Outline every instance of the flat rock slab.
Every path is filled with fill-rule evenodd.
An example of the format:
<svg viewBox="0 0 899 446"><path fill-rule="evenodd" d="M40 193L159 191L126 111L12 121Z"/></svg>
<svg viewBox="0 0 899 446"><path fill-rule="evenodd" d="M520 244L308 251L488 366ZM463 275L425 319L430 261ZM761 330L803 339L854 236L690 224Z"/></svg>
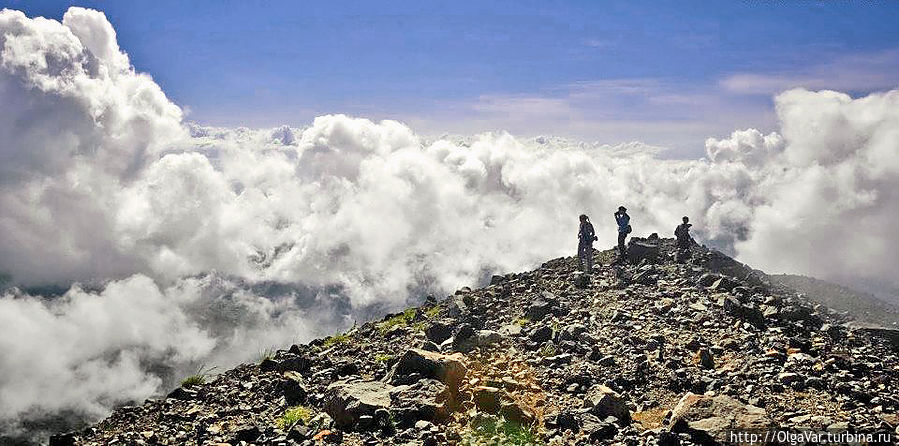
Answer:
<svg viewBox="0 0 899 446"><path fill-rule="evenodd" d="M734 429L745 430L760 430L772 426L772 422L764 409L743 403L729 396L721 395L712 397L687 392L681 399L672 411L669 423L672 431L689 433L700 443L712 440L719 442L727 441L727 432Z"/></svg>
<svg viewBox="0 0 899 446"><path fill-rule="evenodd" d="M325 412L332 417L337 426L347 428L355 426L362 416L373 416L376 410L390 408L391 398L390 394L394 387L389 384L378 381L362 381L358 382L338 381L328 386L325 397Z"/></svg>

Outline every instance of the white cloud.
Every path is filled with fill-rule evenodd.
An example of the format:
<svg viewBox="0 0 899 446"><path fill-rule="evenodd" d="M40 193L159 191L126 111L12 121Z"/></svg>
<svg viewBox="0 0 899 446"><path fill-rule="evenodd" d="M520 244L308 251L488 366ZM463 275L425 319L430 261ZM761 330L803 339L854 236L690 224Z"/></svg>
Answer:
<svg viewBox="0 0 899 446"><path fill-rule="evenodd" d="M899 86L899 50L891 49L875 53L843 56L829 62L812 64L803 69L790 71L763 73L736 73L726 77L719 82L725 90L738 94L771 95L793 88L842 90L847 91L872 91L892 89Z"/></svg>
<svg viewBox="0 0 899 446"><path fill-rule="evenodd" d="M899 90L856 98L830 91L790 90L776 97L778 131L738 130L726 138L706 140L707 159L659 160L658 148L640 143L602 145L549 137L523 139L501 132L426 141L402 123L329 115L316 118L308 127L265 130L210 128L182 122L182 113L147 75L134 72L115 42L115 33L100 13L73 7L61 22L30 18L11 10L0 12L0 102L7 105L0 119L0 270L22 285L112 282L94 293L75 287L55 302L27 296L0 298L5 336L0 342L0 387L5 405L0 415L8 424L33 411L77 410L96 417L121 398L140 400L167 385L145 364L159 361L180 372L199 362L230 364L253 357L260 347L326 332L378 308L401 306L428 291L440 293L477 282L492 272L527 270L547 258L573 254L578 214L589 213L597 226L600 247L614 244L612 213L621 203L629 206L637 233L669 235L683 214L692 217L698 238L725 246L756 267L829 276L847 272L896 284L892 268L899 259L890 244L899 210ZM654 104L673 116L700 95L657 83L621 81L571 87L566 101L493 97L481 101L485 116L522 111L530 131L543 112L549 121L578 127L591 125L572 104L599 103L606 114L639 115L639 108L625 109L629 100ZM265 280L287 285L297 292L287 297L253 289ZM707 128L701 112L686 123L670 120L672 135L690 124L697 134ZM610 132L640 131L641 121L624 119L604 124ZM39 387L59 388L60 398L48 402ZM34 361L45 369L31 374Z"/></svg>

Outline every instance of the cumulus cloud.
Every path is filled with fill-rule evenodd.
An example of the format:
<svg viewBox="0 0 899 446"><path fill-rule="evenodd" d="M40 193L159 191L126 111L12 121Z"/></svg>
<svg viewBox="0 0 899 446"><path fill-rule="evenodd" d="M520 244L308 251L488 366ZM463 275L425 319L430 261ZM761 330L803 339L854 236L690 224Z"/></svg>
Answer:
<svg viewBox="0 0 899 446"><path fill-rule="evenodd" d="M95 419L104 416L114 405L143 399L170 390L178 380L204 366L231 366L237 358L247 359L268 348L285 345L320 334L329 326L341 326L339 301L295 287L282 287L279 292L261 293L238 280L213 274L182 279L164 288L145 276L137 274L129 278L108 283L102 290L92 291L76 285L63 295L50 300L12 290L0 298L0 322L6 333L0 340L0 401L0 428L13 435L22 429L15 421L25 419L44 420L62 414L76 414L77 418Z"/></svg>
<svg viewBox="0 0 899 446"><path fill-rule="evenodd" d="M587 213L598 228L599 246L612 246L615 234L611 213L622 203L629 207L636 233L670 235L682 215L691 216L698 239L720 247L759 268L829 276L852 275L897 282L891 267L899 258L892 246L899 179L899 91L856 98L830 91L789 90L776 97L779 131L767 135L751 128L706 142L706 159L662 160L657 148L638 143L607 146L547 137L524 140L502 132L426 141L403 123L324 115L302 129L211 128L184 122L180 112L148 75L134 72L102 13L72 7L61 21L28 18L16 11L0 11L0 141L0 270L18 287L76 284L60 298L49 298L13 291L0 298L0 323L7 329L0 343L0 416L7 425L37 412L74 411L96 418L117 403L144 398L165 390L171 379L200 363L227 365L252 358L265 346L286 344L349 325L349 321L417 301L424 293L441 293L481 282L492 273L528 269L549 258L574 253L577 215Z"/></svg>

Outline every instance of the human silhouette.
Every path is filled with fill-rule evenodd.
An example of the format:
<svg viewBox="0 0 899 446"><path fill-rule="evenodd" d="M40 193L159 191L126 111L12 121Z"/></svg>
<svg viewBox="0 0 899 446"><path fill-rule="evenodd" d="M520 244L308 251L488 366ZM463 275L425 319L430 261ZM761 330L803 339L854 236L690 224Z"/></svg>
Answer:
<svg viewBox="0 0 899 446"><path fill-rule="evenodd" d="M592 270L593 262L593 242L599 239L595 235L594 228L587 215L583 214L579 216L580 222L578 236L578 251L579 267L583 270L588 273Z"/></svg>
<svg viewBox="0 0 899 446"><path fill-rule="evenodd" d="M691 250L692 238L689 233L689 230L692 225L689 222L689 218L685 215L682 219L683 223L677 226L674 233L676 238L677 256L677 262L682 263L691 256Z"/></svg>
<svg viewBox="0 0 899 446"><path fill-rule="evenodd" d="M630 218L627 213L627 209L623 206L619 206L618 211L614 214L618 229L618 248L621 259L625 258L626 254L626 248L625 241L627 236L632 230L630 223Z"/></svg>

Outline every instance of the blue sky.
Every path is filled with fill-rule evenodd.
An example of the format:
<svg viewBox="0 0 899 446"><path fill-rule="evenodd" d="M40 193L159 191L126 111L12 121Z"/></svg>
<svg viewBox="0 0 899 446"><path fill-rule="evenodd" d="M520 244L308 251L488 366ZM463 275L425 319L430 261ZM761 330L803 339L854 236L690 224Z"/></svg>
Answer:
<svg viewBox="0 0 899 446"><path fill-rule="evenodd" d="M471 1L312 2L290 1L28 1L0 1L29 15L60 19L70 4L103 10L118 32L119 42L139 71L150 73L176 103L189 110L189 119L205 124L235 126L305 125L316 115L339 112L378 119L400 119L425 135L503 130L526 136L549 134L610 143L635 140L672 148L675 156L700 156L705 137L722 136L737 128L775 129L772 96L783 89L798 86L836 89L856 95L893 88L899 84L899 2L823 1L638 2L634 1Z"/></svg>

